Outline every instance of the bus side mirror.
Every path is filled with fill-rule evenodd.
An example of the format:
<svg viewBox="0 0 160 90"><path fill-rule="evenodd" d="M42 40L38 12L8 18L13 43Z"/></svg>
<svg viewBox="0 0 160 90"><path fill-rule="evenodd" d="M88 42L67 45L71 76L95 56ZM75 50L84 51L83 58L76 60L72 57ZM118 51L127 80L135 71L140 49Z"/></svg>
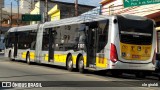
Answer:
<svg viewBox="0 0 160 90"><path fill-rule="evenodd" d="M160 53L156 53L156 60L159 61L160 61Z"/></svg>

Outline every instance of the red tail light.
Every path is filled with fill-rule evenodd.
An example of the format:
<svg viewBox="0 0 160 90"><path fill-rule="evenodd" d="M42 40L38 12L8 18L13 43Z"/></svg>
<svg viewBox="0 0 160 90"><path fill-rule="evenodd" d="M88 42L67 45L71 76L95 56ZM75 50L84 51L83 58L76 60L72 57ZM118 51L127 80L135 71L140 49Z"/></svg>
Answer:
<svg viewBox="0 0 160 90"><path fill-rule="evenodd" d="M110 58L110 60L115 63L115 61L116 63L118 59L117 52L115 45L111 43Z"/></svg>
<svg viewBox="0 0 160 90"><path fill-rule="evenodd" d="M152 59L152 63L155 64L156 60L156 50L154 50L154 54Z"/></svg>

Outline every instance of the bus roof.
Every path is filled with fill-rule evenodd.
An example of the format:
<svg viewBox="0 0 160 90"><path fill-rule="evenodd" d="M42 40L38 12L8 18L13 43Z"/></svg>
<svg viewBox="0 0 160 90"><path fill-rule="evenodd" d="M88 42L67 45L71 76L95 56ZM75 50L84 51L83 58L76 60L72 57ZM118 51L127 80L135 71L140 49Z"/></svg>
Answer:
<svg viewBox="0 0 160 90"><path fill-rule="evenodd" d="M123 14L125 15L85 15L76 17L68 18L63 19L55 21L46 22L43 24L43 28L46 28L55 27L67 25L78 24L83 23L96 21L108 19L111 19L117 16L121 16L129 19L136 19L134 20L138 19L141 20L139 19L144 20L148 18L141 17L139 16L129 15L125 14L127 15ZM38 30L38 28L40 24L35 24L33 25L29 25L25 26L15 27L11 28L8 32L24 31L34 30Z"/></svg>
<svg viewBox="0 0 160 90"><path fill-rule="evenodd" d="M30 25L17 27L14 27L8 30L10 31L7 32L12 32L23 31L27 31L34 30L38 30L38 28L39 24L33 24L35 25Z"/></svg>
<svg viewBox="0 0 160 90"><path fill-rule="evenodd" d="M111 19L113 17L121 16L125 18L137 20L145 20L148 18L144 17L132 15L124 14L122 15L86 15L75 17L63 19L55 21L52 21L44 23L44 28L47 28L60 26L67 25L76 24L90 22L102 20L107 19Z"/></svg>
<svg viewBox="0 0 160 90"><path fill-rule="evenodd" d="M13 27L14 28L10 28L8 31L8 32L12 32L16 31L18 27Z"/></svg>
<svg viewBox="0 0 160 90"><path fill-rule="evenodd" d="M81 16L69 18L59 20L55 21L48 22L44 23L44 28L47 28L60 26L67 25L78 24L87 22L91 22L101 20L108 19L110 19L108 18L112 16L100 15L91 15L87 16Z"/></svg>
<svg viewBox="0 0 160 90"><path fill-rule="evenodd" d="M121 16L128 19L140 20L144 20L148 19L148 18L140 16L132 15L126 14L122 14Z"/></svg>

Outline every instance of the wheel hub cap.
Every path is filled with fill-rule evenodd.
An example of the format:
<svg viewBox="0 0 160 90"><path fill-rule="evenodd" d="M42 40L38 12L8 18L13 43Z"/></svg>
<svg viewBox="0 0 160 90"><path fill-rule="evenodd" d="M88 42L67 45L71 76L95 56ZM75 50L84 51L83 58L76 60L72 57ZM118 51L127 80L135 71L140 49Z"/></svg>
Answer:
<svg viewBox="0 0 160 90"><path fill-rule="evenodd" d="M82 68L83 68L83 61L81 60L79 64L79 67Z"/></svg>
<svg viewBox="0 0 160 90"><path fill-rule="evenodd" d="M68 64L69 68L73 67L72 66L72 60L70 60Z"/></svg>

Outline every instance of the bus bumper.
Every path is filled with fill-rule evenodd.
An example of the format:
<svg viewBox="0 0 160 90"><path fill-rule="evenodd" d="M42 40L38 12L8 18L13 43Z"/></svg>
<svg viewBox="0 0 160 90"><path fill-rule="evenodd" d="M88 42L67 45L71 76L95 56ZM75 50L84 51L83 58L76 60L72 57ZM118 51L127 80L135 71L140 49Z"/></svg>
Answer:
<svg viewBox="0 0 160 90"><path fill-rule="evenodd" d="M110 69L115 69L128 70L136 70L140 71L138 70L142 71L140 70L149 71L155 71L155 65L154 65L151 63L136 63L138 64L134 63L130 63L118 61L116 63L112 63L110 66Z"/></svg>

